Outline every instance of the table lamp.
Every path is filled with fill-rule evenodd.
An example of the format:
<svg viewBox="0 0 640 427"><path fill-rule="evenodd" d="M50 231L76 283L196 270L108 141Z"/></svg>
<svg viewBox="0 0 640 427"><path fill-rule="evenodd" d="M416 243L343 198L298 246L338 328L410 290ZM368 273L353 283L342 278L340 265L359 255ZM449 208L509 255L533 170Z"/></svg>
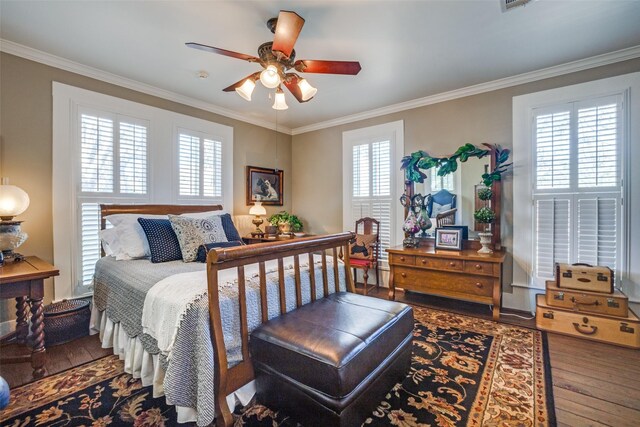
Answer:
<svg viewBox="0 0 640 427"><path fill-rule="evenodd" d="M256 202L250 209L249 214L256 216L251 222L256 226L256 230L252 231L251 234L253 236L264 236L264 232L260 229L260 225L265 221L261 217L261 215L266 215L266 209L262 206L262 202Z"/></svg>
<svg viewBox="0 0 640 427"><path fill-rule="evenodd" d="M3 260L22 260L23 256L13 251L26 241L29 235L21 230L21 225L22 221L14 221L13 218L22 213L28 208L30 200L28 194L17 186L9 185L7 178L3 178L0 187L0 250L3 256Z"/></svg>

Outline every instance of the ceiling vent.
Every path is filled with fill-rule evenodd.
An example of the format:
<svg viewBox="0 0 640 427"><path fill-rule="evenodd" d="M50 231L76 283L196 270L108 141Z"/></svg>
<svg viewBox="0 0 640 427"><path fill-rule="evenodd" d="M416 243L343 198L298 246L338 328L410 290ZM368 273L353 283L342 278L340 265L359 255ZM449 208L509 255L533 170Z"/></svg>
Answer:
<svg viewBox="0 0 640 427"><path fill-rule="evenodd" d="M523 6L530 2L532 0L500 0L502 12L506 12L514 8L521 6Z"/></svg>

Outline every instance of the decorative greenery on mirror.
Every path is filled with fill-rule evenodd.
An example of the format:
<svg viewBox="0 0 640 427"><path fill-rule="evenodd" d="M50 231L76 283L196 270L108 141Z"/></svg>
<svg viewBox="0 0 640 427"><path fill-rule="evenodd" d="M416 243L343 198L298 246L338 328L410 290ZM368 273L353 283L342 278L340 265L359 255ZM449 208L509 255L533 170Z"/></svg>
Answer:
<svg viewBox="0 0 640 427"><path fill-rule="evenodd" d="M509 157L510 149L504 149L496 144L483 144L486 148L480 148L470 143L462 146L450 157L431 157L427 152L420 150L402 158L401 169L405 169L405 176L407 180L414 182L422 183L427 176L423 171L434 167L438 168L438 175L443 176L456 171L458 167L458 160L463 163L472 157L482 158L489 155L493 152L495 157L495 170L482 174L482 179L485 186L490 187L494 182L502 180L502 175L512 163L506 163Z"/></svg>

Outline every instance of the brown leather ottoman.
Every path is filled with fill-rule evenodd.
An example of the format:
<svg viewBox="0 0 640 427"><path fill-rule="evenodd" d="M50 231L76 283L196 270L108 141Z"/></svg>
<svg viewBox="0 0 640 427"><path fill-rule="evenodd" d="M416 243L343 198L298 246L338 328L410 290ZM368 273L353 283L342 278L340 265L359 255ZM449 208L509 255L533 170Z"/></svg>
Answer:
<svg viewBox="0 0 640 427"><path fill-rule="evenodd" d="M402 381L409 369L412 351L413 323L413 311L409 305L350 293L340 292L318 300L267 322L251 333L250 348L256 374L257 400L272 409L282 411L306 426L359 426L397 382Z"/></svg>

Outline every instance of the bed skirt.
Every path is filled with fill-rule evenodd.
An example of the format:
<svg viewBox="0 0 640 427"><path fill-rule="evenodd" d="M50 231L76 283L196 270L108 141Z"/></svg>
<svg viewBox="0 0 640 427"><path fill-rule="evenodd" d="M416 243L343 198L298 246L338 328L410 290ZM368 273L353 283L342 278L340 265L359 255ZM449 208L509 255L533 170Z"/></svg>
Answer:
<svg viewBox="0 0 640 427"><path fill-rule="evenodd" d="M113 353L119 356L124 362L124 370L135 378L140 378L143 386L152 386L154 399L164 395L164 383L165 372L160 363L158 354L152 355L144 349L141 341L137 338L132 338L120 327L120 323L111 321L103 311L99 311L94 304L91 313L90 334L99 334L102 348L113 348ZM247 405L255 393L255 382L252 381L226 397L229 408L234 408L237 401L242 405ZM197 409L181 406L176 406L177 414L178 423L197 422ZM173 405L168 398L166 404ZM213 394L213 384L211 388Z"/></svg>

